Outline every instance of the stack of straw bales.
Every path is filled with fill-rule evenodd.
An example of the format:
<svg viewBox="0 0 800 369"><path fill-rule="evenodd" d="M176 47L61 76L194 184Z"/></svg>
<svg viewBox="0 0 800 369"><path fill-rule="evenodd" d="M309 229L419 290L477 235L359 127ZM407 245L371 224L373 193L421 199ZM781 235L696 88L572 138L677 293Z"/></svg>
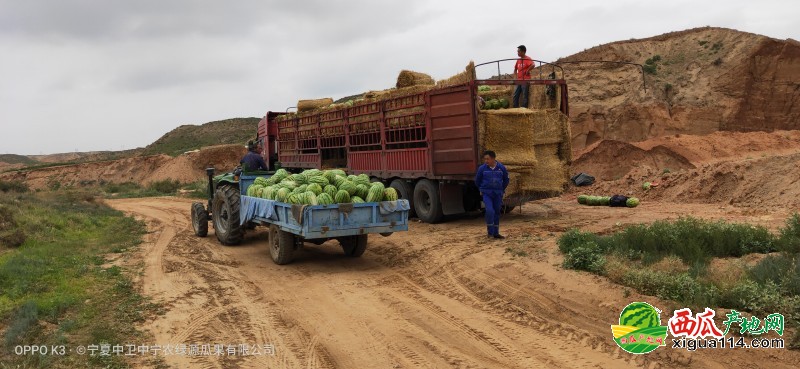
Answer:
<svg viewBox="0 0 800 369"><path fill-rule="evenodd" d="M526 108L509 109L480 111L478 122L478 140L482 150L494 150L498 156L498 160L504 163L509 171L510 182L505 196L515 201L524 201L560 194L568 183L571 158L569 121L566 116L556 109L534 111Z"/></svg>

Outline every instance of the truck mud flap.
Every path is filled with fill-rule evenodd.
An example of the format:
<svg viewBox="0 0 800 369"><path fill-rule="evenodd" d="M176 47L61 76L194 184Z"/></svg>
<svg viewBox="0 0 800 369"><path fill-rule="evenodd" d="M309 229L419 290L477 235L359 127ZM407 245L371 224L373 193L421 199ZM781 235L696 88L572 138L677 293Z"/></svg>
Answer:
<svg viewBox="0 0 800 369"><path fill-rule="evenodd" d="M442 208L442 213L445 215L452 215L465 213L465 210L463 202L463 186L460 184L440 183L439 189Z"/></svg>

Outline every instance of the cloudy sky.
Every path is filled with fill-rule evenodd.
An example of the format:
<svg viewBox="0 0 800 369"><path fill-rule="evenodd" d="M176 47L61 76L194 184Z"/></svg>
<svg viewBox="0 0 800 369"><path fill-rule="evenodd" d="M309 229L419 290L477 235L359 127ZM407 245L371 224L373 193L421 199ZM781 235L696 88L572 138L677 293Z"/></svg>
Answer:
<svg viewBox="0 0 800 369"><path fill-rule="evenodd" d="M262 116L268 110L283 111L301 98L339 97L373 89L391 88L400 69L424 71L439 79L458 73L471 59L479 62L515 56L515 47L524 42L535 59L553 60L602 43L649 36L706 25L732 28L782 39L800 39L800 5L799 1L679 0L659 1L621 0L543 1L461 0L345 1L197 0L0 0L0 153L35 154L60 152L128 149L146 145L181 124L196 124L233 117Z"/></svg>

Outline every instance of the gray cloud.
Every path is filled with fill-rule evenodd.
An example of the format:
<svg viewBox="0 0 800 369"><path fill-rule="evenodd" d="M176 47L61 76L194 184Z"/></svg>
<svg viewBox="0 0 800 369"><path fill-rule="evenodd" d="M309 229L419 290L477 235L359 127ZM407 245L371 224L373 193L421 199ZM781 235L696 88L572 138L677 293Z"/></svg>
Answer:
<svg viewBox="0 0 800 369"><path fill-rule="evenodd" d="M392 86L400 69L424 71L440 80L458 72L472 59L477 62L513 57L516 44L525 43L535 59L553 60L596 45L622 39L646 37L677 30L708 25L734 28L779 38L800 38L796 24L800 11L797 1L679 0L656 3L627 0L538 2L463 0L459 1L365 1L268 1L242 0L225 2L205 0L137 1L105 0L14 1L0 0L0 81L0 152L29 153L130 148L145 145L178 125L241 116L261 116L268 110L283 110L301 98L338 97Z"/></svg>

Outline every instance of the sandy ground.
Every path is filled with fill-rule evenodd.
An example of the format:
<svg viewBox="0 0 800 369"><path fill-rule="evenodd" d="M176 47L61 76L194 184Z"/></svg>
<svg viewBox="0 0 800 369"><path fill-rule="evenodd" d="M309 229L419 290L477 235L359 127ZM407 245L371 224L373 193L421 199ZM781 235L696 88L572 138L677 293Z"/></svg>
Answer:
<svg viewBox="0 0 800 369"><path fill-rule="evenodd" d="M365 256L355 259L345 257L335 240L318 246L308 244L292 264L277 267L269 257L263 227L249 233L241 246L226 247L219 244L210 229L209 238L194 237L189 221L189 200L170 198L127 199L110 201L112 206L145 220L151 232L132 262L143 261L143 272L138 282L144 293L164 304L167 312L142 327L154 333L154 344L204 343L274 345L276 355L189 357L172 355L165 362L176 368L626 368L794 368L800 366L800 352L784 349L693 352L663 347L650 354L637 356L620 351L611 339L610 324L615 324L623 307L633 301L647 301L666 311L666 302L633 293L625 298L624 289L598 276L562 269L555 241L559 234L572 226L603 233L621 225L676 217L683 214L750 222L774 228L782 224L789 210L753 215L734 207L717 205L645 203L636 210L578 206L567 196L526 205L503 219L503 232L510 237L503 241L485 240L480 217L463 217L435 225L414 222L408 231L387 237L371 236ZM528 256L511 256L507 248L527 251Z"/></svg>

